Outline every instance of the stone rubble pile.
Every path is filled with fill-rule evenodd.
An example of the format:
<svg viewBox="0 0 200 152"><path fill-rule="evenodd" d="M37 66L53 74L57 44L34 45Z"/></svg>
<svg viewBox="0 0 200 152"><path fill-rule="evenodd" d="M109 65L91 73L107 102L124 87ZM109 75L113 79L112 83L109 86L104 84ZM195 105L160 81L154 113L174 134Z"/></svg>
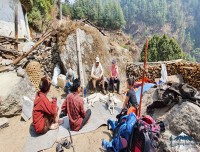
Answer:
<svg viewBox="0 0 200 152"><path fill-rule="evenodd" d="M56 38L53 37L47 42L51 44L44 44L39 47L35 50L29 55L29 59L31 60L31 59L40 63L41 65L41 71L43 75L47 74L50 77L54 76L53 75L53 71L56 64L60 64L60 59L58 51L57 52Z"/></svg>
<svg viewBox="0 0 200 152"><path fill-rule="evenodd" d="M0 43L0 72L11 71L16 70L17 73L19 73L19 76L23 76L24 71L23 71L26 66L28 62L32 61L36 61L40 63L41 65L41 71L43 75L47 75L50 77L52 77L54 68L56 64L59 64L60 66L60 60L59 53L57 50L57 37L55 36L56 37L51 37L47 39L25 58L21 60L18 64L14 66L13 63L13 62L16 58L20 56L24 53L28 51L34 44L33 42L24 42L19 45L23 45L25 47L23 47L17 51L12 48L14 48L13 41L11 44L10 42L5 40L7 43L3 45L4 44ZM1 51L2 49L10 52Z"/></svg>

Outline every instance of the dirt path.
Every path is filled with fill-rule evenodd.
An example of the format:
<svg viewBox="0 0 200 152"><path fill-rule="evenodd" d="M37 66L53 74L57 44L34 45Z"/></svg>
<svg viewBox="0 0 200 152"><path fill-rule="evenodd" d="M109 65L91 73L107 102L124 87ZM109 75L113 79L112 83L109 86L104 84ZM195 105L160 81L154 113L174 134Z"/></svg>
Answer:
<svg viewBox="0 0 200 152"><path fill-rule="evenodd" d="M29 132L29 127L32 121L32 120L27 121L29 122L20 121L21 117L19 116L15 116L17 117L10 118L9 121L9 127L0 130L0 151L3 152L22 152L23 150L23 146L28 136ZM101 148L101 141L103 138L107 140L109 140L110 136L110 132L108 131L106 126L103 126L98 129L89 133L79 135L71 137L73 138L76 152L94 152L102 151ZM57 143L56 145L56 142L53 147L51 149L45 150L43 151L46 152L55 152ZM68 150L66 148L65 151L72 152L73 152L72 148Z"/></svg>

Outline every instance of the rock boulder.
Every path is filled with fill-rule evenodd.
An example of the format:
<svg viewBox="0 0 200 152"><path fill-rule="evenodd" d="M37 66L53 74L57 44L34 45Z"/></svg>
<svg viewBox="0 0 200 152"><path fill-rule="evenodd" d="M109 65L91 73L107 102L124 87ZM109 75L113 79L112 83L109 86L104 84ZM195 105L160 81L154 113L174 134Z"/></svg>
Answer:
<svg viewBox="0 0 200 152"><path fill-rule="evenodd" d="M196 141L200 142L200 116L200 107L192 103L188 102L185 102L180 105L175 105L170 111L166 118L166 119L169 123L169 130L176 134L180 134L182 132L186 133L188 135L192 136Z"/></svg>
<svg viewBox="0 0 200 152"><path fill-rule="evenodd" d="M1 90L0 95L2 99L2 101L0 107L0 117L9 117L20 114L22 109L22 106L23 96L28 96L26 97L30 98L33 102L35 94L35 90L28 78L25 76L24 78L18 77L16 72L10 72L6 73L1 73L0 76L0 81L2 82L0 85Z"/></svg>

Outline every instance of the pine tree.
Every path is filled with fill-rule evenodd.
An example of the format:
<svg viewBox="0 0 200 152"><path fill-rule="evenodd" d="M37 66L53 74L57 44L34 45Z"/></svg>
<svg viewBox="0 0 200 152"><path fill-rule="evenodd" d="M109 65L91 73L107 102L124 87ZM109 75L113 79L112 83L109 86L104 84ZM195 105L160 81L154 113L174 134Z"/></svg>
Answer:
<svg viewBox="0 0 200 152"><path fill-rule="evenodd" d="M148 47L148 56L147 61L151 62L164 61L172 60L177 59L184 58L184 55L181 48L178 44L176 40L172 38L170 38L166 35L164 33L164 35L159 37L158 35L154 35L153 38L150 39ZM145 46L144 44L143 50L141 54L141 61L145 60L144 59L144 54Z"/></svg>

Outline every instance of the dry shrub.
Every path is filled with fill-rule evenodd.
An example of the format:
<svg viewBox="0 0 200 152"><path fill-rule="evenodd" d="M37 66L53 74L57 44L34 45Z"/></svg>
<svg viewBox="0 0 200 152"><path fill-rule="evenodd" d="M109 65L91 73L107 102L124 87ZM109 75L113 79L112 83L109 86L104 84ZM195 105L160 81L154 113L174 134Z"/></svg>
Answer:
<svg viewBox="0 0 200 152"><path fill-rule="evenodd" d="M87 61L87 63L91 65L93 62L96 56L99 56L102 62L107 60L106 57L108 57L109 53L108 54L109 47L107 46L106 37L101 35L101 33L95 28L87 25L82 22L74 21L63 21L60 25L60 27L58 35L58 46L59 52L61 52L65 50L66 40L67 40L68 35L73 34L71 33L76 33L76 29L78 29L78 28L85 31L87 33L85 34L91 35L93 39L93 43L92 50L93 50L91 55L84 55L83 62L86 61Z"/></svg>

